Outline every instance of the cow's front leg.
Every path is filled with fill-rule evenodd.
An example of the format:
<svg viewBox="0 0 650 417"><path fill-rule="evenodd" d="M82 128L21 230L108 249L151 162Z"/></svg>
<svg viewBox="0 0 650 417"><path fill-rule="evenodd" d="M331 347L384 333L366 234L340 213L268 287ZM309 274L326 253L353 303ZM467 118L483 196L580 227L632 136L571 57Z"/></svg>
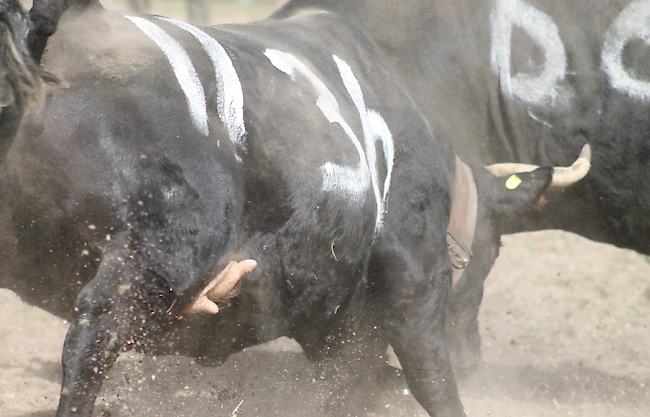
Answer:
<svg viewBox="0 0 650 417"><path fill-rule="evenodd" d="M484 233L476 237L473 248L474 255L460 279L452 289L447 318L447 333L450 349L450 354L456 375L460 378L470 376L475 370L481 361L481 342L478 324L478 315L483 296L484 282L490 271L498 255L499 243L499 237L485 229L486 225L483 226Z"/></svg>
<svg viewBox="0 0 650 417"><path fill-rule="evenodd" d="M478 315L483 293L483 281L478 274L473 271L471 263L463 276L453 288L450 303L447 319L447 333L451 360L456 374L460 379L469 377L477 368L481 360L481 341L478 324Z"/></svg>
<svg viewBox="0 0 650 417"><path fill-rule="evenodd" d="M39 65L48 40L56 31L61 15L70 3L63 0L37 0L33 2L33 6L30 12L30 19L32 24L27 39L28 47L33 59Z"/></svg>
<svg viewBox="0 0 650 417"><path fill-rule="evenodd" d="M460 279L452 289L447 320L447 334L449 342L451 359L456 375L460 378L467 377L473 373L481 362L481 341L478 324L478 317L484 290L484 283L492 268L499 253L500 238L487 220L477 226L477 232L472 249L473 255L469 264ZM478 213L479 219L487 219L492 210L481 206Z"/></svg>
<svg viewBox="0 0 650 417"><path fill-rule="evenodd" d="M460 401L455 377L449 357L445 328L446 315L451 287L451 264L447 255L444 239L440 238L440 242L417 242L412 239L397 239L383 246L385 250L378 251L373 257L369 274L372 279L370 283L371 299L377 310L386 334L400 361L409 387L414 397L432 417L459 417L465 415ZM414 244L406 246L401 242L409 242Z"/></svg>

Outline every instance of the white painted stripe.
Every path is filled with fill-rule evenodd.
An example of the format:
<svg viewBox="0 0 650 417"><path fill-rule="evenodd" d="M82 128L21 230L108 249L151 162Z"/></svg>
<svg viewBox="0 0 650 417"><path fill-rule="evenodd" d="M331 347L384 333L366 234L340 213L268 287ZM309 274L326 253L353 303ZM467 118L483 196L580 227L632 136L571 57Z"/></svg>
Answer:
<svg viewBox="0 0 650 417"><path fill-rule="evenodd" d="M602 67L609 79L610 84L618 91L628 95L632 98L646 102L650 100L650 82L636 78L625 69L623 61L623 51L626 45L631 39L638 38L650 46L650 0L637 0L632 2L622 11L606 34L602 54Z"/></svg>
<svg viewBox="0 0 650 417"><path fill-rule="evenodd" d="M302 73L311 83L318 93L317 105L330 123L338 123L349 137L358 153L359 157L359 163L356 169L345 167L329 162L322 166L324 178L323 190L337 193L358 202L362 201L364 195L370 184L369 167L363 147L351 128L340 113L337 100L321 80L305 65L293 55L273 49L267 49L264 53L274 66L295 81L295 71Z"/></svg>
<svg viewBox="0 0 650 417"><path fill-rule="evenodd" d="M154 24L142 18L133 16L124 16L131 21L156 44L160 48L167 58L172 68L180 86L186 97L190 115L194 125L199 131L205 135L209 134L208 120L206 100L204 90L189 56L182 46L164 31Z"/></svg>
<svg viewBox="0 0 650 417"><path fill-rule="evenodd" d="M365 103L361 87L350 66L345 62L335 55L332 56L338 67L342 79L346 88L357 108L361 120L365 143L365 150L370 171L373 190L375 194L377 205L377 224L376 228L378 231L383 223L383 216L385 212L385 204L387 200L390 184L394 161L394 144L392 135L384 119L375 111L367 109ZM383 149L387 172L383 187L383 195L379 189L379 174L377 168L377 157L375 147L375 141L381 141Z"/></svg>
<svg viewBox="0 0 650 417"><path fill-rule="evenodd" d="M243 106L244 102L242 86L237 73L231 60L225 49L213 38L200 29L186 23L163 17L157 18L168 22L192 34L200 43L208 55L214 67L216 80L218 113L228 132L230 140L240 149L246 153L247 148Z"/></svg>

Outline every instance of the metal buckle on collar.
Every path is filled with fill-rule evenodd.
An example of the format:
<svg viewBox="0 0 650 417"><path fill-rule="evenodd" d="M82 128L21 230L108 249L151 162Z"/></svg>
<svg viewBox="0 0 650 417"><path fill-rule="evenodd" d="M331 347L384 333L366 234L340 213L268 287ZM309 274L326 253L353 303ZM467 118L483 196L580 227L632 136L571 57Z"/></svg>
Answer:
<svg viewBox="0 0 650 417"><path fill-rule="evenodd" d="M452 262L452 264L455 269L463 269L467 266L470 261L472 254L470 249L465 245L461 241L449 228L447 231L447 243L448 249Z"/></svg>

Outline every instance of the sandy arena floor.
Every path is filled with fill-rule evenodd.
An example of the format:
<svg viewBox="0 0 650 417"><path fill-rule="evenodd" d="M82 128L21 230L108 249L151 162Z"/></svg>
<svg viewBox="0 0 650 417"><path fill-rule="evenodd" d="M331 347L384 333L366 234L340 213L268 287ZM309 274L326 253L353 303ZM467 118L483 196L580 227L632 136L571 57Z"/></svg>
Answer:
<svg viewBox="0 0 650 417"><path fill-rule="evenodd" d="M483 341L484 363L478 373L460 386L468 416L590 416L649 416L650 412L650 282L647 277L650 266L639 254L591 242L564 232L544 232L505 237L501 256L488 280L480 320ZM320 416L318 401L320 384L313 382L313 368L291 340L282 339L271 344L247 350L232 357L220 368L202 368L188 358L124 355L113 369L96 404L96 415L116 416L287 416ZM24 304L10 291L0 290L0 349L0 417L52 417L57 404L61 377L60 356L67 323L42 311ZM382 416L424 416L423 412L410 396L404 394L398 381L397 387L385 390L378 401Z"/></svg>

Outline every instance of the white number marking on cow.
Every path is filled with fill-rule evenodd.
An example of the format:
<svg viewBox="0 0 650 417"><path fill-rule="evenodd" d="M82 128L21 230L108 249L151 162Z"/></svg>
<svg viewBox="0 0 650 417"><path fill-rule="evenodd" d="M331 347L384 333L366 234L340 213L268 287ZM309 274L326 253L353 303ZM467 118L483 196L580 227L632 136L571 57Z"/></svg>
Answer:
<svg viewBox="0 0 650 417"><path fill-rule="evenodd" d="M650 82L641 80L635 77L624 68L622 55L625 46L631 39L638 38L650 46L650 0L637 0L631 2L616 19L606 34L601 58L603 71L607 74L610 84L618 91L628 95L635 100L650 101Z"/></svg>
<svg viewBox="0 0 650 417"><path fill-rule="evenodd" d="M200 132L207 136L209 133L207 109L205 93L196 71L187 53L179 43L156 25L142 18L133 16L124 16L131 21L159 47L167 58L174 72L180 86L186 97L191 118L194 125Z"/></svg>
<svg viewBox="0 0 650 417"><path fill-rule="evenodd" d="M365 147L368 163L371 168L370 170L373 189L376 199L378 209L377 222L376 226L377 230L381 227L390 185L391 178L394 161L394 145L392 135L384 119L375 111L366 108L361 88L349 65L336 56L332 56L337 65L345 86L357 108L361 119L365 142ZM383 194L380 194L378 172L376 168L377 160L375 145L376 141L381 141L387 170L386 176L383 187Z"/></svg>
<svg viewBox="0 0 650 417"><path fill-rule="evenodd" d="M218 114L228 132L230 140L241 150L246 152L247 148L243 106L244 102L243 92L240 80L229 56L221 44L201 30L191 25L164 17L157 18L168 22L192 34L200 43L208 55L214 67L216 81Z"/></svg>
<svg viewBox="0 0 650 417"><path fill-rule="evenodd" d="M491 49L491 65L493 70L499 77L502 91L510 97L515 96L528 103L542 105L554 105L560 97L560 88L557 83L565 78L566 70L566 55L564 46L559 34L559 29L549 16L520 0L497 0L495 9L491 17L492 44ZM513 26L517 26L524 30L544 52L545 56L544 67L538 75L532 76L525 74L512 75L511 62L511 42Z"/></svg>
<svg viewBox="0 0 650 417"><path fill-rule="evenodd" d="M291 54L271 49L267 49L264 53L275 67L286 74L295 82L295 71L302 73L311 83L318 93L317 105L330 123L338 123L350 138L359 156L359 165L355 168L345 167L329 162L323 165L324 182L323 187L325 191L338 193L357 202L362 201L364 195L370 184L370 177L368 163L362 146L356 135L340 113L337 100L321 80L303 63Z"/></svg>
<svg viewBox="0 0 650 417"><path fill-rule="evenodd" d="M296 71L302 73L311 83L318 93L317 105L330 123L337 123L341 126L352 142L359 155L359 164L356 169L345 167L332 163L325 163L322 168L324 178L323 189L328 192L333 192L350 198L355 201L360 201L368 188L372 187L375 197L377 208L376 231L381 228L392 173L394 157L394 146L391 134L383 118L376 112L366 108L360 86L349 65L336 56L332 56L338 67L345 86L359 112L364 134L365 150L350 126L341 115L337 100L321 80L303 63L291 54L271 49L266 49L265 54L276 68L288 75L294 82L296 78ZM378 180L379 175L377 170L375 144L379 139L382 143L387 171L382 194L379 189Z"/></svg>

